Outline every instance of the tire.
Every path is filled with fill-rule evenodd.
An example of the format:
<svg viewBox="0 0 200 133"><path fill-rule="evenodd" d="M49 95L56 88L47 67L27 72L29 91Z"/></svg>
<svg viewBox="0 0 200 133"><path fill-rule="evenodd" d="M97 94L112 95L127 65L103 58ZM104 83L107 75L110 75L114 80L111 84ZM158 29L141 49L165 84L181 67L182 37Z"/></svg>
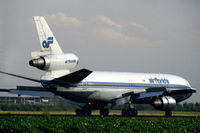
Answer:
<svg viewBox="0 0 200 133"><path fill-rule="evenodd" d="M91 115L92 111L93 110L87 109L83 110L84 114L87 115Z"/></svg>
<svg viewBox="0 0 200 133"><path fill-rule="evenodd" d="M76 109L76 115L78 116L82 115L82 111L80 109Z"/></svg>
<svg viewBox="0 0 200 133"><path fill-rule="evenodd" d="M100 109L100 115L103 116L108 116L109 114L109 110L107 109Z"/></svg>
<svg viewBox="0 0 200 133"><path fill-rule="evenodd" d="M89 115L87 116L91 115L92 111L93 110L87 109L76 109L76 115L79 116L86 116Z"/></svg>
<svg viewBox="0 0 200 133"><path fill-rule="evenodd" d="M138 115L138 111L135 109L123 109L122 112L122 116L125 116L134 117Z"/></svg>
<svg viewBox="0 0 200 133"><path fill-rule="evenodd" d="M122 109L122 114L121 112L122 116L127 116L127 110L126 109Z"/></svg>
<svg viewBox="0 0 200 133"><path fill-rule="evenodd" d="M172 111L166 111L165 114L165 116L172 116Z"/></svg>
<svg viewBox="0 0 200 133"><path fill-rule="evenodd" d="M137 116L138 115L138 111L135 109L131 110L130 111L130 116Z"/></svg>

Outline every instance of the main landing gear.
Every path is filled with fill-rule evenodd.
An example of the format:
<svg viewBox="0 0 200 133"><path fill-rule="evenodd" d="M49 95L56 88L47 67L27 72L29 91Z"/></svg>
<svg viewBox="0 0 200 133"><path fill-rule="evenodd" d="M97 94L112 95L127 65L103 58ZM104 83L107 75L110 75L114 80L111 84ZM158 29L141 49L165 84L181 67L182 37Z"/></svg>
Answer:
<svg viewBox="0 0 200 133"><path fill-rule="evenodd" d="M122 116L137 116L138 115L138 111L135 109L123 109L122 112Z"/></svg>
<svg viewBox="0 0 200 133"><path fill-rule="evenodd" d="M76 115L84 116L88 116L91 115L92 111L91 109L83 108L81 109L76 109Z"/></svg>
<svg viewBox="0 0 200 133"><path fill-rule="evenodd" d="M102 110L101 108L99 112L101 116L108 116L109 114L109 109L106 109L102 108Z"/></svg>
<svg viewBox="0 0 200 133"><path fill-rule="evenodd" d="M129 106L128 109L123 109L122 112L122 116L132 116L133 117L138 115L138 111L132 107L134 106L129 102Z"/></svg>
<svg viewBox="0 0 200 133"><path fill-rule="evenodd" d="M87 102L89 103L87 104L81 109L76 109L76 115L81 116L90 116L92 113L92 109L95 109L92 107L94 107L91 102ZM134 108L133 109L133 104L132 106L131 102L129 102L129 107L127 109L123 109L121 113L123 117L124 116L134 117L138 115L138 111ZM100 110L99 111L100 116L108 116L109 114L109 109L104 108L104 106L101 106Z"/></svg>
<svg viewBox="0 0 200 133"><path fill-rule="evenodd" d="M81 116L87 116L91 115L92 111L92 102L90 102L86 103L86 105L82 108L80 109L76 109L76 115Z"/></svg>
<svg viewBox="0 0 200 133"><path fill-rule="evenodd" d="M88 116L92 114L92 109L99 109L99 108L95 106L97 106L99 105L89 101L84 107L80 109L76 109L76 115L81 116ZM100 110L99 112L101 116L108 116L109 114L109 109L103 108L106 107L102 105L98 107L100 107Z"/></svg>
<svg viewBox="0 0 200 133"><path fill-rule="evenodd" d="M92 112L92 110L87 108L84 108L80 109L76 109L76 115L81 116L90 116ZM108 116L109 114L109 110L107 109L102 108L102 110L101 108L99 112L101 116Z"/></svg>
<svg viewBox="0 0 200 133"><path fill-rule="evenodd" d="M169 116L168 117L172 116L172 111L165 111L165 116Z"/></svg>

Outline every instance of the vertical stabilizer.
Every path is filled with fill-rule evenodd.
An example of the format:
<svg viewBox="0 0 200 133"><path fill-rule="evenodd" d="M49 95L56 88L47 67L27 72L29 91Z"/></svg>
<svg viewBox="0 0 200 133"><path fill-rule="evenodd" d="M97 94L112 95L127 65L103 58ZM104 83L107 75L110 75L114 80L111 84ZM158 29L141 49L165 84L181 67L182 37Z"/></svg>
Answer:
<svg viewBox="0 0 200 133"><path fill-rule="evenodd" d="M41 50L32 52L31 55L32 59L29 61L29 65L33 67L34 67L47 72L40 78L43 80L50 80L61 77L70 73L70 69L71 69L77 66L78 62L78 58L75 54L71 53L63 53L55 37L49 27L44 17L40 16L34 16L34 21L35 21L38 34L40 42L41 48Z"/></svg>
<svg viewBox="0 0 200 133"><path fill-rule="evenodd" d="M34 16L34 21L35 21L38 34L41 46L41 50L44 52L51 54L62 54L63 52L60 47L55 37L49 27L47 23L44 18L45 17L39 16Z"/></svg>

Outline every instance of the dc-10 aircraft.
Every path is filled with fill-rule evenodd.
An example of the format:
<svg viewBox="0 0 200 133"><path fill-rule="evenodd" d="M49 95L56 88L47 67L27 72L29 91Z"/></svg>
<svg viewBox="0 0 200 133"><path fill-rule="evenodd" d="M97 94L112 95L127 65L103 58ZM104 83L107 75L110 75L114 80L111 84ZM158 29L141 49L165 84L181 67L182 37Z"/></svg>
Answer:
<svg viewBox="0 0 200 133"><path fill-rule="evenodd" d="M175 107L176 103L180 102L190 97L192 93L196 92L196 89L192 88L188 82L184 79L178 76L166 74L133 73L121 72L106 72L94 71L83 69L70 73L70 69L76 67L78 63L78 58L75 54L71 53L63 53L56 39L45 20L43 16L35 16L34 19L37 29L41 46L41 51L32 52L31 54L32 58L29 62L30 65L46 72L41 78L40 80L26 77L14 74L1 71L0 72L1 73L36 82L41 83L42 86L36 89L32 88L27 88L26 91L47 91L53 93L71 101L76 104L77 104L82 108L76 110L76 115L91 115L92 110L100 110L100 115L105 116L109 115L109 111L108 106L110 107L124 104L128 104L127 108L122 110L122 116L137 116L138 112L134 107L133 104L150 104L157 109L164 111L167 116L171 116L173 108ZM7 90L11 93L17 90ZM18 93L23 94L21 89Z"/></svg>

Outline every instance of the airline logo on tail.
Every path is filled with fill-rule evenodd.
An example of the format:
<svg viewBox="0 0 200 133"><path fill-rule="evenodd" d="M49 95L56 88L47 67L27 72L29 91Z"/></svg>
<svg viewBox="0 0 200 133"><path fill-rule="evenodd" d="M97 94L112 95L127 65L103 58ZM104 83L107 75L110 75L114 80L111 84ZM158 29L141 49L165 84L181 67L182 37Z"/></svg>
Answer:
<svg viewBox="0 0 200 133"><path fill-rule="evenodd" d="M43 48L49 48L49 45L52 44L53 44L53 37L48 37L48 39L43 41L42 44Z"/></svg>

